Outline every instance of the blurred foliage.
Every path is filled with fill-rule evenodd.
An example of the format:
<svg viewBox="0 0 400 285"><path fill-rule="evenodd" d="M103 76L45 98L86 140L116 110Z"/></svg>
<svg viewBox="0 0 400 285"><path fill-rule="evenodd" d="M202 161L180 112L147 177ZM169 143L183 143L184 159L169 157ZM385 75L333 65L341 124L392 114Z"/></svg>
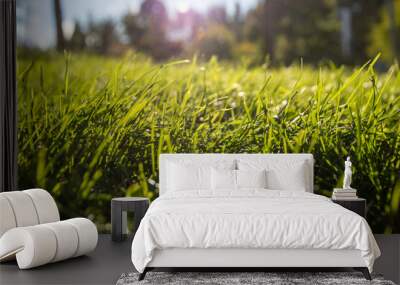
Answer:
<svg viewBox="0 0 400 285"><path fill-rule="evenodd" d="M233 54L233 50L235 45L235 39L233 33L227 28L223 25L215 23L207 26L206 30L199 32L194 40L192 47L193 53L198 53L207 59L211 58L212 56L216 56L220 59L228 59L232 58Z"/></svg>
<svg viewBox="0 0 400 285"><path fill-rule="evenodd" d="M122 20L125 30L125 34L127 35L130 45L139 51L144 52L152 56L156 60L163 60L169 57L176 55L181 51L181 47L180 43L168 41L166 37L166 30L168 23L168 17L166 9L161 0L147 0L142 2L139 13L137 14L130 12L125 15Z"/></svg>
<svg viewBox="0 0 400 285"><path fill-rule="evenodd" d="M203 13L190 8L182 12L178 8L172 13L168 13L164 0L140 0L138 11L128 11L121 16L108 19L101 18L95 21L93 17L83 18L76 21L73 35L64 42L58 50L80 51L104 55L123 56L128 50L135 50L148 55L156 61L164 61L176 57L199 55L199 59L208 61L212 56L231 61L240 62L245 58L250 59L255 64L262 64L265 58L269 58L269 64L274 66L289 65L301 58L305 63L317 65L322 62L330 61L336 64L360 65L379 52L382 53L379 69L386 70L399 58L400 42L400 0L319 0L261 0L248 10L243 11L244 4L238 1L233 11L229 14L222 2L218 5L208 6ZM54 18L56 23L62 23L61 14ZM30 0L19 0L19 6ZM36 17L25 10L27 17Z"/></svg>
<svg viewBox="0 0 400 285"><path fill-rule="evenodd" d="M370 35L370 43L368 46L368 54L371 55L375 54L379 52L382 53L382 59L389 63L393 58L399 58L400 52L400 1L387 1L385 8L380 10L380 15L381 21L376 25L373 28Z"/></svg>
<svg viewBox="0 0 400 285"><path fill-rule="evenodd" d="M89 22L89 28L88 26L87 36L85 40L85 44L93 50L101 54L111 54L111 50L116 43L118 42L118 38L115 25L113 21L109 19L107 19L96 23L92 21ZM82 32L78 29L74 35L77 38Z"/></svg>
<svg viewBox="0 0 400 285"><path fill-rule="evenodd" d="M262 54L260 51L260 46L252 42L248 42L244 41L235 45L234 46L234 57L236 58L247 66L251 66L259 64L261 62L263 62L264 58L262 58Z"/></svg>
<svg viewBox="0 0 400 285"><path fill-rule="evenodd" d="M333 187L341 185L344 158L351 155L354 168L352 184L368 202L368 220L375 233L400 233L400 73L398 65L393 65L387 73L377 74L374 70L375 61L358 68L352 69L331 64L316 69L309 66L293 65L287 68L271 68L266 64L249 66L246 60L234 65L219 62L215 57L202 65L196 60L155 64L145 56L129 53L122 60L79 54L70 55L44 54L36 58L18 57L18 100L19 184L20 188L43 187L50 191L57 201L62 217L89 216L103 229L109 228L110 214L110 198L117 196L144 196L154 199L158 195L155 183L158 179L158 155L165 152L210 153L313 153L315 160L315 188L317 193L329 196Z"/></svg>
<svg viewBox="0 0 400 285"><path fill-rule="evenodd" d="M247 17L245 29L249 39L258 40L261 44L263 52L269 55L272 62L289 64L300 57L303 57L306 62L317 62L323 58L328 58L334 61L341 61L340 36L340 23L337 14L337 2L329 0L318 1L308 0L293 1L291 0L271 0L269 1L261 1L254 11L251 11Z"/></svg>

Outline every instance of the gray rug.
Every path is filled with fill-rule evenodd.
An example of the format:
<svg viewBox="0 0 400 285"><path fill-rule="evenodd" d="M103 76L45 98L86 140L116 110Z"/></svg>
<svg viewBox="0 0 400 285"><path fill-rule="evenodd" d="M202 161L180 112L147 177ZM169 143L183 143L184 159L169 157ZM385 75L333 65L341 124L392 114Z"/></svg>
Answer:
<svg viewBox="0 0 400 285"><path fill-rule="evenodd" d="M310 284L347 285L353 284L396 285L392 281L384 280L382 276L378 275L372 275L373 281L366 280L361 273L357 272L148 272L144 280L138 282L138 273L134 273L122 274L116 285L132 285L141 284L139 285L154 284L160 285L167 284L177 285L192 284L233 285L259 284L276 285L280 284L285 285Z"/></svg>

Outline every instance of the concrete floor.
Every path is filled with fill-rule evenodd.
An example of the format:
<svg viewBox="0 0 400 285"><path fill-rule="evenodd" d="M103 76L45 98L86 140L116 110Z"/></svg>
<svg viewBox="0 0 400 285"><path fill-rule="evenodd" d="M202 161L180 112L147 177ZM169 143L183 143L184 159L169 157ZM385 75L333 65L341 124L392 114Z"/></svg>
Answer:
<svg viewBox="0 0 400 285"><path fill-rule="evenodd" d="M385 235L382 234L378 235L374 235L377 242L381 251L381 257L376 260L374 267L374 271L383 275L386 279L391 280L397 284L400 284L400 234L390 235Z"/></svg>
<svg viewBox="0 0 400 285"><path fill-rule="evenodd" d="M0 285L23 284L115 284L121 274L125 272L130 272L135 271L130 259L130 253L131 239L120 243L111 242L111 235L100 235L97 249L92 253L88 255L28 270L19 270L15 262L9 262L0 265ZM374 235L382 252L382 256L376 261L374 271L384 275L385 279L391 280L398 284L400 283L400 235Z"/></svg>
<svg viewBox="0 0 400 285"><path fill-rule="evenodd" d="M11 262L0 264L0 285L29 284L115 284L122 273L135 271L130 259L130 251L131 241L128 240L120 243L111 242L111 235L105 235L103 234L99 236L98 246L95 251L91 253L87 256L83 256L27 270L19 270L17 266L16 262Z"/></svg>

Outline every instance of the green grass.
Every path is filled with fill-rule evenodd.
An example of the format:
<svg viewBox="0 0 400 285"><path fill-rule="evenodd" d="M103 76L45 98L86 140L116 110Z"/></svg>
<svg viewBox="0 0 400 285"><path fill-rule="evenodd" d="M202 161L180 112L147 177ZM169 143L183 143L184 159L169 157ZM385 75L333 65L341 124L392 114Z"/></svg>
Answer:
<svg viewBox="0 0 400 285"><path fill-rule="evenodd" d="M330 195L332 188L341 184L345 157L350 154L353 164L353 186L359 190L359 195L368 199L368 221L375 232L400 232L400 74L398 66L393 66L387 73L377 74L374 70L374 61L354 70L342 67L328 66L319 68L297 65L285 68L250 67L218 63L215 59L203 64L197 63L196 59L160 65L140 56L129 55L122 59L114 59L75 54L66 56L50 54L32 60L26 57L18 59L19 147L19 184L21 188L42 187L48 190L56 197L63 217L89 216L101 226L110 222L110 198L116 196L144 195L153 199L157 196L157 190L148 179L158 180L158 155L163 152L224 153L274 153L309 152L315 155L315 190L322 195Z"/></svg>

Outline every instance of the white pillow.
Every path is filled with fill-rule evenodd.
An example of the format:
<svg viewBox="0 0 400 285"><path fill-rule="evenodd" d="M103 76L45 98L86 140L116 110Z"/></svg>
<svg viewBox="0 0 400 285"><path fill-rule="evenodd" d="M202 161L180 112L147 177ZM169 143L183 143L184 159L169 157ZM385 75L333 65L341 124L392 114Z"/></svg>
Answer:
<svg viewBox="0 0 400 285"><path fill-rule="evenodd" d="M239 170L258 170L265 169L266 173L267 187L265 188L276 190L305 191L307 190L308 173L305 161L294 161L288 160L282 161L276 160L257 159L253 160L238 160L238 166Z"/></svg>
<svg viewBox="0 0 400 285"><path fill-rule="evenodd" d="M267 188L267 177L266 175L267 173L265 169L261 170L238 170L236 171L237 179L237 187L240 188Z"/></svg>
<svg viewBox="0 0 400 285"><path fill-rule="evenodd" d="M173 163L169 163L168 168L168 179L167 184L168 190L172 191L176 191L195 190L193 189L202 190L211 190L211 167L191 166L187 166Z"/></svg>
<svg viewBox="0 0 400 285"><path fill-rule="evenodd" d="M230 190L235 190L236 188L236 170L226 169L220 169L212 168L211 172L212 174L212 189L215 190L221 189Z"/></svg>
<svg viewBox="0 0 400 285"><path fill-rule="evenodd" d="M289 167L278 167L271 169L267 170L267 189L279 190L300 191L306 191L307 184L306 179L305 170L305 166L304 162L300 163L294 164Z"/></svg>

